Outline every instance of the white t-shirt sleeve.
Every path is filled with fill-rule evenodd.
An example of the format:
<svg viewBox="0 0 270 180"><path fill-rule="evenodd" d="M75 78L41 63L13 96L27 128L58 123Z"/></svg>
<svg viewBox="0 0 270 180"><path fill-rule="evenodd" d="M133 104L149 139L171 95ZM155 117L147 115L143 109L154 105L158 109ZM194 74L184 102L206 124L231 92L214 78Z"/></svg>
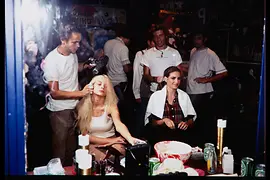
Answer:
<svg viewBox="0 0 270 180"><path fill-rule="evenodd" d="M196 48L193 48L190 52L190 58L196 50Z"/></svg>
<svg viewBox="0 0 270 180"><path fill-rule="evenodd" d="M176 49L176 64L175 65L177 66L182 63L182 59L180 54Z"/></svg>
<svg viewBox="0 0 270 180"><path fill-rule="evenodd" d="M142 76L140 68L140 64L142 60L142 54L140 51L136 53L133 66L133 94L134 92L135 99L139 99L140 97L140 87Z"/></svg>
<svg viewBox="0 0 270 180"><path fill-rule="evenodd" d="M53 57L47 57L46 59L45 57L45 62L43 67L44 75L43 75L46 81L46 82L51 81L59 81L59 74L56 63L55 64L55 59L49 59Z"/></svg>
<svg viewBox="0 0 270 180"><path fill-rule="evenodd" d="M142 59L141 63L146 66L149 67L149 63L147 59L148 59L148 55L147 50L143 56L142 55Z"/></svg>
<svg viewBox="0 0 270 180"><path fill-rule="evenodd" d="M122 65L130 64L129 57L129 51L127 47L125 45L119 52L119 58L121 61Z"/></svg>
<svg viewBox="0 0 270 180"><path fill-rule="evenodd" d="M211 70L215 71L217 75L218 74L228 71L227 70L226 68L220 60L218 56L214 53L212 54L211 55L212 64Z"/></svg>

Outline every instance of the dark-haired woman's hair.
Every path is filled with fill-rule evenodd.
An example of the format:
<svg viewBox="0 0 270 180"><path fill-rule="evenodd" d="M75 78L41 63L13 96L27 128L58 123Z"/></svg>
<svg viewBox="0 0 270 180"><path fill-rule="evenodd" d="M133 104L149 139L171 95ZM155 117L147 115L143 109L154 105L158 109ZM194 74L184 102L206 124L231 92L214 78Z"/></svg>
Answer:
<svg viewBox="0 0 270 180"><path fill-rule="evenodd" d="M75 26L68 24L64 26L61 26L59 29L59 33L60 39L61 41L66 40L67 40L71 37L72 33L80 33L80 32Z"/></svg>
<svg viewBox="0 0 270 180"><path fill-rule="evenodd" d="M181 77L182 73L180 69L178 67L174 66L171 66L166 69L165 70L163 76L168 78L171 73L175 72L179 72ZM163 82L162 80L161 85L159 89L161 89L167 84L164 80Z"/></svg>
<svg viewBox="0 0 270 180"><path fill-rule="evenodd" d="M166 70L165 68L164 75L165 77L169 77L170 74L174 72L180 72L178 73L182 74L181 70L179 68L175 66L172 66L168 67Z"/></svg>

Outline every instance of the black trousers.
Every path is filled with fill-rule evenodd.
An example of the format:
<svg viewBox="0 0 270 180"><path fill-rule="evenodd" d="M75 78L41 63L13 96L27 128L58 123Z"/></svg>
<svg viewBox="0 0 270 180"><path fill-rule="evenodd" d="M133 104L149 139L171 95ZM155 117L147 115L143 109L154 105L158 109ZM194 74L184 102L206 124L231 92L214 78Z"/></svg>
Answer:
<svg viewBox="0 0 270 180"><path fill-rule="evenodd" d="M205 143L212 143L216 144L217 140L217 120L216 120L214 115L213 108L216 104L213 104L213 98L214 94L211 92L212 93L198 94L191 94L189 95L194 108L197 114L197 118L194 123L193 134L192 138L195 145L196 143L199 147L203 148Z"/></svg>
<svg viewBox="0 0 270 180"><path fill-rule="evenodd" d="M28 130L27 143L27 158L28 166L27 171L32 171L36 167L47 165L47 163L51 160L52 156L51 147L51 129L49 119L49 111L45 108L42 110L38 110L34 111L35 109L33 108L31 113L27 113Z"/></svg>
<svg viewBox="0 0 270 180"><path fill-rule="evenodd" d="M142 97L141 98L141 103L136 103L135 118L134 124L135 130L134 136L140 138L144 138L145 136L144 122L145 116L146 111L149 99L150 98Z"/></svg>
<svg viewBox="0 0 270 180"><path fill-rule="evenodd" d="M118 106L119 111L121 120L127 127L132 135L136 134L135 133L135 128L134 124L135 120L134 111L134 101L132 87L132 83L124 82L122 82L117 85L114 86L114 88L115 92L119 99Z"/></svg>

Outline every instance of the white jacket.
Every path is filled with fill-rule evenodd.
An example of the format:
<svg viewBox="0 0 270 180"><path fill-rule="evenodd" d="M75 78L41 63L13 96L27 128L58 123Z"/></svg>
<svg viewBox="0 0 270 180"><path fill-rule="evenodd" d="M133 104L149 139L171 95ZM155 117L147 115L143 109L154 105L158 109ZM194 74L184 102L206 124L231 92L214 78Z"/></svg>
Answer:
<svg viewBox="0 0 270 180"><path fill-rule="evenodd" d="M141 50L143 51L138 51L136 54L133 65L133 86L132 86L134 97L135 95L135 99L137 99L141 98L140 93L140 88L141 82L143 75L143 63L142 65L143 52L144 54L146 50Z"/></svg>
<svg viewBox="0 0 270 180"><path fill-rule="evenodd" d="M149 100L145 116L145 126L149 121L148 117L152 114L162 119L163 117L165 103L167 90L166 91L167 86L164 86L163 89L157 91L152 94ZM179 89L177 89L178 94L178 98L179 104L182 110L184 117L186 117L189 115L194 115L193 120L194 122L197 116L193 106L189 97L187 93Z"/></svg>

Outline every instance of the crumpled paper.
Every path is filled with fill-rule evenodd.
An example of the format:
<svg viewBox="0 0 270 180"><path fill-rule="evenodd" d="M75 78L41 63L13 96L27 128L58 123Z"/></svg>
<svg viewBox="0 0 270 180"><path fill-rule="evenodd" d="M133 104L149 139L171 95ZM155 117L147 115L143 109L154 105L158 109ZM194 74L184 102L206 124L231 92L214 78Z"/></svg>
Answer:
<svg viewBox="0 0 270 180"><path fill-rule="evenodd" d="M48 166L43 166L34 168L34 172L33 170L34 175L65 175L65 171L63 167L62 166L60 158L53 158L55 159L51 159L47 165Z"/></svg>
<svg viewBox="0 0 270 180"><path fill-rule="evenodd" d="M51 159L47 165L48 174L51 175L65 175L65 171L61 163L61 162L60 158L53 158L55 159Z"/></svg>

